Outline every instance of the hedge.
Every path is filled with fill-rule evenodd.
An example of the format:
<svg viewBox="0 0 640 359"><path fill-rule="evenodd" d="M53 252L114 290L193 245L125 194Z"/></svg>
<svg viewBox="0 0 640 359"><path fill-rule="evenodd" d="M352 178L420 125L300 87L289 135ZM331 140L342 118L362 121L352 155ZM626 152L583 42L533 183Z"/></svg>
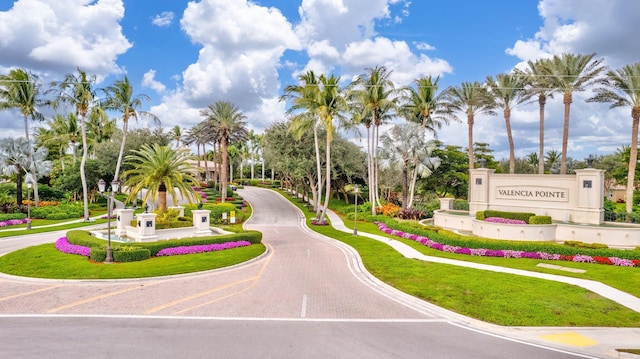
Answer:
<svg viewBox="0 0 640 359"><path fill-rule="evenodd" d="M480 248L496 250L518 250L532 252L544 252L565 255L577 255L581 254L593 256L612 257L617 257L623 259L637 259L640 254L640 249L632 250L622 250L603 248L594 249L590 248L575 247L554 243L493 240L484 238L464 236L445 230L435 228L423 227L419 225L402 224L395 220L387 217L388 218L380 218L379 222L383 222L390 228L427 237L444 245L448 245L471 248Z"/></svg>
<svg viewBox="0 0 640 359"><path fill-rule="evenodd" d="M529 219L529 223L532 224L552 224L552 218L549 216L531 216Z"/></svg>
<svg viewBox="0 0 640 359"><path fill-rule="evenodd" d="M178 239L153 242L136 242L134 246L149 250L151 256L155 256L162 249L180 246L201 245L208 244L221 243L233 241L245 240L253 244L261 243L262 237L262 233L258 231L247 231L243 232L214 236L210 236ZM89 247L93 253L94 248L102 248L107 245L105 239L96 238L87 231L81 230L71 230L67 232L67 239L69 243ZM125 244L118 242L112 242L112 248L117 248L130 246L130 244Z"/></svg>
<svg viewBox="0 0 640 359"><path fill-rule="evenodd" d="M529 218L536 215L535 213L521 212L512 212L489 210L481 211L476 213L476 219L480 220L484 220L485 218L494 217L498 217L508 219L512 219L525 221L526 223L530 223Z"/></svg>
<svg viewBox="0 0 640 359"><path fill-rule="evenodd" d="M17 220L25 219L27 218L27 214L21 213L10 213L4 214L0 214L0 221Z"/></svg>
<svg viewBox="0 0 640 359"><path fill-rule="evenodd" d="M150 250L142 248L133 246L123 246L121 247L113 247L113 256L114 262L129 262L140 261L145 260L150 258ZM90 254L90 259L96 262L104 262L106 258L106 248L100 247L92 247Z"/></svg>

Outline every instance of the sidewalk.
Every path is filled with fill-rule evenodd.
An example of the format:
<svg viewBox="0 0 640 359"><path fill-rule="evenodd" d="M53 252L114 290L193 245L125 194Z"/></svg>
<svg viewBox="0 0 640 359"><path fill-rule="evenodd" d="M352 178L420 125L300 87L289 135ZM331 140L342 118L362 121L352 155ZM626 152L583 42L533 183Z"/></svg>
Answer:
<svg viewBox="0 0 640 359"><path fill-rule="evenodd" d="M470 320L458 325L487 332L493 335L503 335L510 338L536 344L582 353L586 355L601 358L638 358L638 356L618 352L614 349L631 348L640 349L640 328L585 328L571 327L567 328L559 327L504 327L474 320ZM640 313L640 298L631 295L596 281L561 276L469 262L430 256L426 256L402 242L379 235L358 231L358 235L380 241L390 246L407 258L477 269L531 277L561 282L582 287L618 303ZM354 231L345 226L341 218L335 212L328 210L327 215L335 229L349 233Z"/></svg>

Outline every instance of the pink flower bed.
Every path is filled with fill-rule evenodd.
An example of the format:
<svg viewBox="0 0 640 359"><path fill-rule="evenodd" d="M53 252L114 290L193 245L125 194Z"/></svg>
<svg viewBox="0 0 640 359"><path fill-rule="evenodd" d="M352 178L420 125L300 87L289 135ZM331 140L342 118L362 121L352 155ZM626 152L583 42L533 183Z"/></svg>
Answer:
<svg viewBox="0 0 640 359"><path fill-rule="evenodd" d="M489 217L484 220L486 222L505 224L527 224L524 220L510 219L498 217Z"/></svg>
<svg viewBox="0 0 640 359"><path fill-rule="evenodd" d="M228 242L217 244L201 245L187 246L183 246L161 249L157 254L158 257L163 256L182 255L208 252L217 251L241 247L248 246L252 244L247 241L237 241L235 242Z"/></svg>
<svg viewBox="0 0 640 359"><path fill-rule="evenodd" d="M571 255L571 256L541 252L530 252L515 250L500 250L484 249L468 248L441 244L425 237L389 228L384 223L376 222L380 230L385 233L418 242L433 249L441 251L459 254L478 256L513 258L523 258L549 260L559 260L577 262L583 262L596 263L620 266L634 267L640 267L640 259L635 259L631 260L614 257L606 257L583 255Z"/></svg>
<svg viewBox="0 0 640 359"><path fill-rule="evenodd" d="M29 222L31 220L27 219L11 219L13 220L0 221L0 227L4 227L16 225L24 224Z"/></svg>
<svg viewBox="0 0 640 359"><path fill-rule="evenodd" d="M57 240L55 246L59 251L64 253L71 254L76 254L88 257L90 256L90 248L85 246L75 245L69 243L66 237L62 237Z"/></svg>

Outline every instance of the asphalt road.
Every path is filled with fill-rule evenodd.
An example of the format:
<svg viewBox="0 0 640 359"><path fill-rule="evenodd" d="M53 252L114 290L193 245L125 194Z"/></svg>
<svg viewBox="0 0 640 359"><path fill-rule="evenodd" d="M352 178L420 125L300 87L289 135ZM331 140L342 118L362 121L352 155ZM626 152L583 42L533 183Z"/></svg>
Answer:
<svg viewBox="0 0 640 359"><path fill-rule="evenodd" d="M302 227L302 217L298 210L275 192L250 187L241 193L251 203L255 213L246 227L263 231L263 241L270 251L262 258L236 268L176 277L119 281L54 281L0 277L0 358L78 358L82 357L211 358L556 358L577 357L570 354L524 344L451 324L443 313L376 281L363 270L353 250L335 241L317 235ZM60 234L48 234L0 239L0 253L33 244L54 241Z"/></svg>

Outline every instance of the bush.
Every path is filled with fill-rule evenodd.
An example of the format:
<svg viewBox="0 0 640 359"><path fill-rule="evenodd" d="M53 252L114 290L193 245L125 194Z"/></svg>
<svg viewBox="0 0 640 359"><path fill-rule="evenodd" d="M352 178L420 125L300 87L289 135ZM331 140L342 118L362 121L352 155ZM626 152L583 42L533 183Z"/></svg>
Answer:
<svg viewBox="0 0 640 359"><path fill-rule="evenodd" d="M526 221L524 222L529 223L529 218L536 215L535 213L519 212L510 212L490 210L481 211L476 213L476 219L481 220L491 217L496 217L508 219L512 219ZM479 214L482 213L482 215Z"/></svg>
<svg viewBox="0 0 640 359"><path fill-rule="evenodd" d="M83 216L84 212L82 205L78 201L73 203L65 204L61 204L57 206L32 207L31 211L31 217L38 219L53 219L48 216L55 214L55 219L64 219L79 218Z"/></svg>
<svg viewBox="0 0 640 359"><path fill-rule="evenodd" d="M65 192L61 190L47 186L49 185L38 184L38 192L40 200L45 201L61 201L65 199Z"/></svg>
<svg viewBox="0 0 640 359"><path fill-rule="evenodd" d="M586 243L579 241L565 241L564 244L571 247L583 248L594 249L604 249L609 248L606 244L596 243Z"/></svg>
<svg viewBox="0 0 640 359"><path fill-rule="evenodd" d="M46 219L49 220L60 220L67 219L69 218L68 214L60 212L55 212L57 213L50 213L46 215Z"/></svg>
<svg viewBox="0 0 640 359"><path fill-rule="evenodd" d="M114 261L119 262L131 262L145 260L150 258L150 251L147 249L134 246L122 246L113 251Z"/></svg>
<svg viewBox="0 0 640 359"><path fill-rule="evenodd" d="M27 215L23 213L8 213L6 214L0 213L0 221L4 221L18 219L23 219L27 218Z"/></svg>
<svg viewBox="0 0 640 359"><path fill-rule="evenodd" d="M529 223L532 224L552 224L552 218L549 216L531 216L529 219Z"/></svg>
<svg viewBox="0 0 640 359"><path fill-rule="evenodd" d="M392 203L387 203L377 208L377 212L389 217L394 217L399 213L400 209L400 207Z"/></svg>
<svg viewBox="0 0 640 359"><path fill-rule="evenodd" d="M402 210L398 212L397 217L402 219L419 220L425 218L425 212L416 208L408 208Z"/></svg>

